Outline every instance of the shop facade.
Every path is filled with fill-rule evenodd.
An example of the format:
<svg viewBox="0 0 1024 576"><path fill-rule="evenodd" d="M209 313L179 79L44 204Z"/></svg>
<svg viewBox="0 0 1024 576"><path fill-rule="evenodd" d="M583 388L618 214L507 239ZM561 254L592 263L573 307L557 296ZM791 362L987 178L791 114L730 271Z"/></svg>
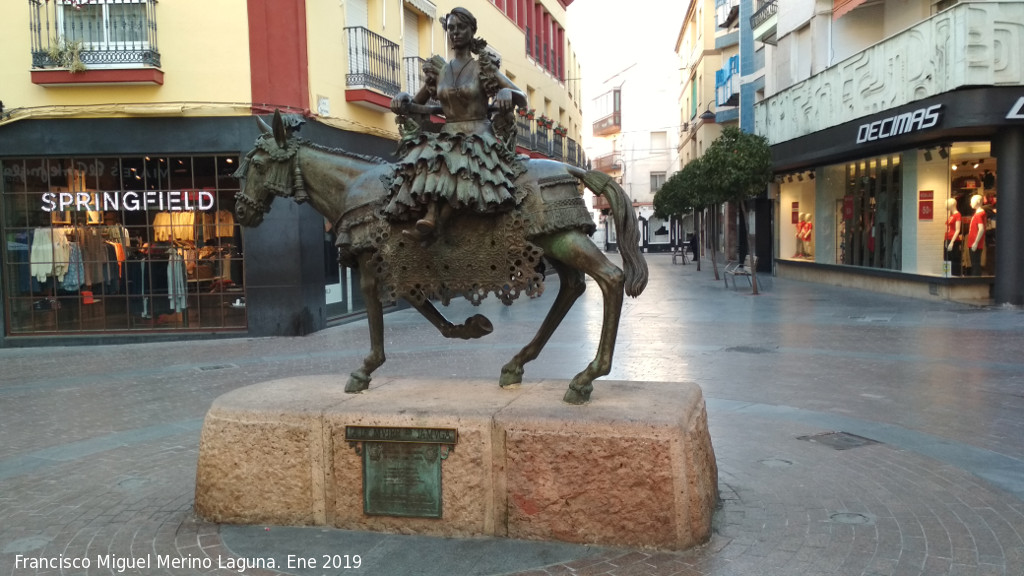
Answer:
<svg viewBox="0 0 1024 576"><path fill-rule="evenodd" d="M329 319L361 310L357 276L337 265L331 230L311 207L277 198L261 227L245 230L234 221L234 204L240 181L233 176L240 157L250 149L259 131L252 116L202 118L143 118L28 120L9 124L0 129L0 232L5 240L0 250L0 325L3 345L25 345L35 342L122 341L243 334L253 336L306 334L323 328ZM320 143L386 156L393 148L392 141L338 130L312 122L303 127L307 137Z"/></svg>
<svg viewBox="0 0 1024 576"><path fill-rule="evenodd" d="M774 145L776 268L778 275L917 296L1024 305L1024 201L1024 90L1015 86L966 88L933 96Z"/></svg>

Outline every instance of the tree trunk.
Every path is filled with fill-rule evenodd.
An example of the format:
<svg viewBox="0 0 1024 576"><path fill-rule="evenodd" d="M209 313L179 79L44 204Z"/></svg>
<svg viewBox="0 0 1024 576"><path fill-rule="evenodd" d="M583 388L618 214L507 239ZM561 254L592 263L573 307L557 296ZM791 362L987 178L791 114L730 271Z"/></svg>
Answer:
<svg viewBox="0 0 1024 576"><path fill-rule="evenodd" d="M718 223L719 217L717 205L712 205L711 210L713 213L711 220L711 229L712 229L710 246L711 250L711 259L713 266L714 276L714 280L717 281L721 279L719 275L717 264Z"/></svg>
<svg viewBox="0 0 1024 576"><path fill-rule="evenodd" d="M702 222L701 213L695 209L693 210L694 218L694 232L696 240L696 250L694 254L694 260L696 261L697 271L700 271L700 262L701 260L700 255L702 244L701 237L702 239Z"/></svg>
<svg viewBox="0 0 1024 576"><path fill-rule="evenodd" d="M740 213L741 232L747 235L747 249L751 259L750 275L752 290L752 295L758 295L757 266L757 257L754 248L755 236L749 232L747 203L745 198L739 202L741 214Z"/></svg>

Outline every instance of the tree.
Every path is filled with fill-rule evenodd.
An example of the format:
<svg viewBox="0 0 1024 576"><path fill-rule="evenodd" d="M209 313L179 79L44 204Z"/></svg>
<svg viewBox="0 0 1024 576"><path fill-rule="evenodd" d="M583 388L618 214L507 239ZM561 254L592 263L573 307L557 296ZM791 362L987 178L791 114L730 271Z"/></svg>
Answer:
<svg viewBox="0 0 1024 576"><path fill-rule="evenodd" d="M704 207L706 203L704 198L710 192L703 174L704 167L699 158L687 164L682 170L673 174L661 187L656 193L654 199L655 216L664 219L672 215L680 215ZM695 225L695 234L699 234L699 227ZM700 260L697 258L697 269L700 270ZM717 280L717 267L715 274Z"/></svg>
<svg viewBox="0 0 1024 576"><path fill-rule="evenodd" d="M744 132L734 126L723 127L721 135L711 144L701 158L705 178L710 189L708 197L709 204L734 201L739 203L742 216L740 220L741 232L746 236L748 248L752 249L754 242L753 235L749 234L747 223L747 200L762 193L772 178L771 152L767 140L762 136ZM752 288L754 295L758 293L755 265L751 271ZM741 253L740 260L742 264L745 255Z"/></svg>

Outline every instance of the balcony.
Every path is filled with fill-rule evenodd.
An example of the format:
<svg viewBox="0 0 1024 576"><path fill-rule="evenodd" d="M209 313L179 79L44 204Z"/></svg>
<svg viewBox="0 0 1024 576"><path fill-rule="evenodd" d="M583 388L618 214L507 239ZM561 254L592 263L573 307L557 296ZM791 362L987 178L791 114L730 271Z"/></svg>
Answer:
<svg viewBox="0 0 1024 576"><path fill-rule="evenodd" d="M621 130L621 112L616 112L593 123L593 136L607 136L619 133Z"/></svg>
<svg viewBox="0 0 1024 576"><path fill-rule="evenodd" d="M390 99L401 90L401 65L399 45L363 27L345 27L348 44L348 71L346 77L346 101L378 110L390 110Z"/></svg>
<svg viewBox="0 0 1024 576"><path fill-rule="evenodd" d="M777 41L777 11L778 9L777 0L758 0L756 9L750 20L754 39L762 42L766 44L775 45Z"/></svg>
<svg viewBox="0 0 1024 576"><path fill-rule="evenodd" d="M620 153L614 152L615 153L605 154L594 158L592 168L596 170L612 176L620 176L623 168L623 164Z"/></svg>
<svg viewBox="0 0 1024 576"><path fill-rule="evenodd" d="M57 86L99 84L163 84L163 72L159 70L160 56L157 45L156 0L95 0L89 3L73 3L67 0L29 0L29 9L33 83L45 86Z"/></svg>
<svg viewBox="0 0 1024 576"><path fill-rule="evenodd" d="M1024 59L1009 57L1008 47L1024 45L1024 30L1019 26L1022 3L1018 2L974 2L962 4L941 12L805 80L786 88L755 105L756 132L766 136L772 145L856 120L861 117L966 87L989 86L1024 86Z"/></svg>
<svg viewBox="0 0 1024 576"><path fill-rule="evenodd" d="M739 102L740 90L739 55L729 58L724 68L716 71L716 105L720 107L725 106L737 106Z"/></svg>
<svg viewBox="0 0 1024 576"><path fill-rule="evenodd" d="M732 27L738 20L739 8L739 0L716 0L716 23L719 28L728 29Z"/></svg>

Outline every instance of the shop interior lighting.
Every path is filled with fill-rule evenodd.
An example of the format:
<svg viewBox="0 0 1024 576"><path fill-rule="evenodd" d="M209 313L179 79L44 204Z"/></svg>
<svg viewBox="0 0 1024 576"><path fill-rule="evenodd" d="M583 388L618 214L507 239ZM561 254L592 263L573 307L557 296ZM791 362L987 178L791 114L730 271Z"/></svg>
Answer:
<svg viewBox="0 0 1024 576"><path fill-rule="evenodd" d="M791 173L788 177L788 182L792 183L793 181L793 176Z"/></svg>
<svg viewBox="0 0 1024 576"><path fill-rule="evenodd" d="M951 169L955 171L959 168L958 167L955 163L953 165L952 163Z"/></svg>
<svg viewBox="0 0 1024 576"><path fill-rule="evenodd" d="M810 179L813 180L815 179L815 172L811 171L808 174Z"/></svg>
<svg viewBox="0 0 1024 576"><path fill-rule="evenodd" d="M949 158L948 157L948 149L944 144L943 146L939 146L938 151L940 158L945 159Z"/></svg>
<svg viewBox="0 0 1024 576"><path fill-rule="evenodd" d="M925 161L929 162L932 161L933 157L930 148L925 148L924 151L924 157Z"/></svg>
<svg viewBox="0 0 1024 576"><path fill-rule="evenodd" d="M799 181L801 181L801 183L804 179L803 173L799 173L797 176Z"/></svg>

